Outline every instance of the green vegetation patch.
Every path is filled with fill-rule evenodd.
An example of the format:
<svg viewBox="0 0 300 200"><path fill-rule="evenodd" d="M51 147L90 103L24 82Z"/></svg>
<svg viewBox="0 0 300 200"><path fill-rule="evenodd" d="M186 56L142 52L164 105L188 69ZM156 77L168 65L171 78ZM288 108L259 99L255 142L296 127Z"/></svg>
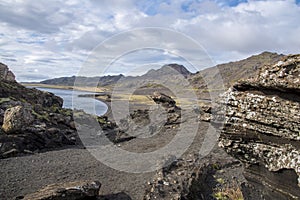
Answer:
<svg viewBox="0 0 300 200"><path fill-rule="evenodd" d="M38 113L33 110L32 109L32 113L37 119L42 120L44 120L49 122L50 121L48 113L44 112L46 113L40 114Z"/></svg>
<svg viewBox="0 0 300 200"><path fill-rule="evenodd" d="M0 104L11 101L11 99L9 98L0 98Z"/></svg>

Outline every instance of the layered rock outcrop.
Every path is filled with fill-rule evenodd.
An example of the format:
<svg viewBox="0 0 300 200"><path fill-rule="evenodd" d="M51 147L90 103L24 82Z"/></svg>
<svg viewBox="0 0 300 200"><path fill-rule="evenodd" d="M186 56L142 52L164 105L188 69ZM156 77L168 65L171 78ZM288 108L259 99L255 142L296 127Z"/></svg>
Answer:
<svg viewBox="0 0 300 200"><path fill-rule="evenodd" d="M276 64L262 68L258 76L249 80L243 81L236 84L225 93L222 104L226 106L225 123L220 138L220 146L224 148L228 153L241 160L246 164L245 176L251 186L244 188L252 194L247 199L295 199L300 198L300 92L300 55L291 55L283 59Z"/></svg>

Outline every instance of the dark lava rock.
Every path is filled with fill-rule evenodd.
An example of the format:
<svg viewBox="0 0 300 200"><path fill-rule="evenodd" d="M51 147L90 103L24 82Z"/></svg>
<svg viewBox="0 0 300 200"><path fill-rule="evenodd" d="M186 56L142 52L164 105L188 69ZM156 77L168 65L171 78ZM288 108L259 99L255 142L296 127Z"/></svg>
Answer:
<svg viewBox="0 0 300 200"><path fill-rule="evenodd" d="M37 152L67 147L71 145L81 148L83 147L80 139L76 131L76 128L73 116L73 110L62 108L63 100L51 93L45 92L35 89L26 88L15 81L10 80L4 75L8 73L8 67L0 65L0 141L0 158L4 158ZM113 124L111 123L105 118L98 117L98 121L103 130L112 129L114 128ZM92 117L86 114L84 114L77 117L78 121L86 121ZM83 113L81 110L79 113Z"/></svg>
<svg viewBox="0 0 300 200"><path fill-rule="evenodd" d="M155 103L160 104L165 108L167 109L176 108L177 108L175 100L174 100L169 96L167 95L156 91L156 93L155 91L151 97Z"/></svg>
<svg viewBox="0 0 300 200"><path fill-rule="evenodd" d="M98 196L101 185L101 183L97 181L75 181L77 182L73 182L57 184L50 185L32 194L27 195L24 197L19 199L30 200L79 200L94 199Z"/></svg>
<svg viewBox="0 0 300 200"><path fill-rule="evenodd" d="M7 77L9 71L7 67L0 64L0 126L2 127L0 130L0 158L4 158L26 154L36 152L51 150L68 147L71 145L79 148L83 148L82 143L77 132L73 114L77 116L76 118L77 122L84 124L91 124L88 120L92 120L96 117L99 124L104 131L111 131L115 128L115 124L110 122L106 117L98 117L89 115L81 111L62 108L63 99L51 93L25 87Z"/></svg>
<svg viewBox="0 0 300 200"><path fill-rule="evenodd" d="M180 124L181 114L181 108L176 105L176 101L169 96L165 94L158 92L154 92L152 96L151 97L154 101L156 103L159 105L160 105L166 110L167 114L167 121L165 125L165 126L170 127L171 127L176 124Z"/></svg>
<svg viewBox="0 0 300 200"><path fill-rule="evenodd" d="M192 154L173 161L173 163L157 172L152 181L147 184L144 196L144 200L161 199L184 200L215 200L217 192L224 190L229 187L237 191L241 191L241 185L242 179L237 179L235 180L230 177L226 178L224 174L220 175L224 170L230 175L229 171L237 176L241 173L241 167L240 162L232 158L217 153L217 154L201 159L198 154ZM223 198L218 199L230 199L221 193ZM239 195L236 199L243 198L241 193Z"/></svg>

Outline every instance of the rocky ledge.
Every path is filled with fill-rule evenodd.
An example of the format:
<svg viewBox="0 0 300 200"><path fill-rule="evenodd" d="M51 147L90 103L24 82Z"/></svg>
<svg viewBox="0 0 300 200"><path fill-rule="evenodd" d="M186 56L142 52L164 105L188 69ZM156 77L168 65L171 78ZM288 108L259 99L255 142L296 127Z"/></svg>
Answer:
<svg viewBox="0 0 300 200"><path fill-rule="evenodd" d="M246 199L298 199L300 196L300 104L300 55L292 55L286 57L275 65L263 67L258 76L249 80L243 81L236 84L225 93L221 104L226 106L225 124L220 137L220 146L224 148L229 154L239 159L245 163L245 178L249 181L249 186L245 188L251 195Z"/></svg>
<svg viewBox="0 0 300 200"><path fill-rule="evenodd" d="M90 118L91 116L87 117L83 111L74 111L62 108L63 100L51 93L45 92L35 89L26 88L10 78L15 76L8 70L7 66L0 63L0 159L15 156L27 154L65 147L70 145L82 148L81 142L76 131L75 123L73 118L73 114L77 116L77 118ZM97 119L101 127L105 130L112 129L114 128L114 124L108 122L107 118L92 116Z"/></svg>

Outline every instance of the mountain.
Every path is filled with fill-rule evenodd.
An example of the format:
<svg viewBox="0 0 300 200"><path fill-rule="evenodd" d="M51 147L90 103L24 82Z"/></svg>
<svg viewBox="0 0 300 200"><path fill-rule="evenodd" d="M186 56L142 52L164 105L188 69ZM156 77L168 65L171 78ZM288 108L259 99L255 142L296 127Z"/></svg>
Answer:
<svg viewBox="0 0 300 200"><path fill-rule="evenodd" d="M172 64L168 64L164 65L159 69L156 70L154 69L149 70L146 74L142 75L142 77L159 77L172 74L175 74L184 76L186 78L192 74L191 72L186 69L183 65L179 65L179 64L174 63Z"/></svg>
<svg viewBox="0 0 300 200"><path fill-rule="evenodd" d="M69 86L73 86L76 79L76 84L78 85L91 86L95 86L95 82L96 84L97 82L99 87L107 86L116 84L119 80L125 81L130 80L136 80L137 77L125 77L125 76L121 74L119 75L98 76L92 77L75 76L69 77L63 77L45 80L40 82L41 84L56 85ZM187 70L183 65L173 64L167 64L156 70L154 69L149 70L147 73L141 76L137 76L140 77L137 79L140 79L152 77L159 77L175 75L181 75L186 78L187 77L191 75L192 73Z"/></svg>
<svg viewBox="0 0 300 200"><path fill-rule="evenodd" d="M213 67L205 69L194 74L188 71L183 65L175 64L167 64L158 69L152 69L143 75L135 77L126 77L122 74L114 76L110 76L82 77L83 76L78 77L74 76L70 77L64 77L45 80L44 81L39 82L43 84L56 85L73 86L76 79L77 80L77 84L81 84L87 86L94 86L96 82L99 82L98 86L107 86L116 84L119 81L125 82L135 80L140 80L152 78L162 78L168 76L168 79L173 79L179 76L183 76L184 78L188 78L191 84L195 86L195 88L202 91L207 89L203 77L207 77L204 79L213 81L210 83L217 90L222 81L226 89L231 86L232 86L235 81L242 79L246 79L251 77L257 74L262 67L266 65L271 65L275 63L284 57L284 55L275 53L267 52L263 52L263 53L256 55L250 57L239 61L231 62L217 65ZM219 80L215 74L216 67L217 68L223 80Z"/></svg>
<svg viewBox="0 0 300 200"><path fill-rule="evenodd" d="M54 85L73 86L76 79L76 84L78 85L91 86L95 86L98 82L98 86L103 86L112 85L116 83L120 78L124 77L121 73L120 75L116 75L110 76L112 75L105 76L99 77L101 76L91 77L76 76L68 77L63 77L45 80L40 82L42 84Z"/></svg>
<svg viewBox="0 0 300 200"><path fill-rule="evenodd" d="M124 77L119 80L118 84L115 85L114 90L121 94L130 93L134 88L134 94L139 95L151 95L155 91L159 91L168 95L173 96L175 91L180 90L184 90L184 85L188 84L187 78L193 74L182 65L176 64L172 64L167 64L158 69L152 69L140 76L134 76L136 77L130 76Z"/></svg>

